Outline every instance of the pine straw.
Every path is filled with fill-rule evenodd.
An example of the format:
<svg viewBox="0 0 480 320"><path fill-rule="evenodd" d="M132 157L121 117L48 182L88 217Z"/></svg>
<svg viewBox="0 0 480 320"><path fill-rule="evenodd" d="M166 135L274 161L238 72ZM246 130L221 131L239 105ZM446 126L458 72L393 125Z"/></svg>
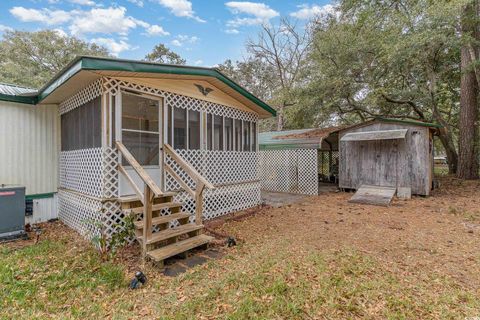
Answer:
<svg viewBox="0 0 480 320"><path fill-rule="evenodd" d="M221 258L193 268L175 278L163 276L150 265L144 269L149 279L148 287L133 291L126 289L129 278L140 265L137 247L124 249L113 261L102 262L97 253L74 232L59 223L48 225L38 244L25 243L23 248L18 244L0 245L0 318L104 318L127 319L131 318L192 319L339 319L352 318L381 319L390 318L453 319L480 316L480 184L447 178L442 181L442 188L429 198L415 198L409 201L397 201L389 208L366 206L346 203L351 194L332 193L310 198L306 202L281 208L264 208L209 224L209 228L222 235L232 235L242 240L239 246L227 249Z"/></svg>

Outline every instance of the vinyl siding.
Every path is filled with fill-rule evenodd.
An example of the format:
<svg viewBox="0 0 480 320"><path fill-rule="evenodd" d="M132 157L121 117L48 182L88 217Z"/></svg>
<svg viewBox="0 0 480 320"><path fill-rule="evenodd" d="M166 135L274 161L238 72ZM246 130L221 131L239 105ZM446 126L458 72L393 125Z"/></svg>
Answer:
<svg viewBox="0 0 480 320"><path fill-rule="evenodd" d="M27 195L55 192L57 191L58 171L58 158L60 146L60 119L57 106L36 106L0 101L0 184L17 184L25 186Z"/></svg>

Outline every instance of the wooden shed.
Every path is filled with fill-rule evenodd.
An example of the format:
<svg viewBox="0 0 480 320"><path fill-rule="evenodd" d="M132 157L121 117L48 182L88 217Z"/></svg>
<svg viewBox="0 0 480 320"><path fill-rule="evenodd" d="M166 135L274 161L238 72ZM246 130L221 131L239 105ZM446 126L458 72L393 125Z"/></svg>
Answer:
<svg viewBox="0 0 480 320"><path fill-rule="evenodd" d="M438 127L434 124L407 120L378 118L370 121L343 129L339 133L340 154L339 173L339 187L343 189L357 189L363 185L369 185L386 187L403 188L412 194L429 196L433 183L433 137Z"/></svg>

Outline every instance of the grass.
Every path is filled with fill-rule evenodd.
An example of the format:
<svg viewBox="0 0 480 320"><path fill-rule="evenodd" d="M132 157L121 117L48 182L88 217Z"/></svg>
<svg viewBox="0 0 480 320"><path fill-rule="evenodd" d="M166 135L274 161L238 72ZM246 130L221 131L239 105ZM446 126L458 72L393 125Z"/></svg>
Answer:
<svg viewBox="0 0 480 320"><path fill-rule="evenodd" d="M309 250L291 246L288 241L282 242L265 241L264 245L256 248L241 245L229 251L228 255L218 260L211 260L205 265L198 266L175 278L159 276L149 269L150 283L145 289L128 291L124 270L117 264L100 260L98 255L92 248L81 245L74 247L76 241L50 238L32 246L16 250L0 247L0 317L20 319L47 318L104 318L125 319L135 317L170 319L220 318L225 319L290 319L331 318L335 319L364 318L394 319L429 318L454 319L479 315L480 305L479 293L461 287L450 279L434 272L425 273L418 270L393 270L387 265L362 252L348 248L336 251Z"/></svg>

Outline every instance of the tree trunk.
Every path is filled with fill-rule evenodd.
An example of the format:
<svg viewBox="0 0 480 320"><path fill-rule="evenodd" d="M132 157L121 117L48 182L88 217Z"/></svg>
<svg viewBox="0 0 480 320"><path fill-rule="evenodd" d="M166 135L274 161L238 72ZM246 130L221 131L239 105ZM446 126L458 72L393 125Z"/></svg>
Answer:
<svg viewBox="0 0 480 320"><path fill-rule="evenodd" d="M282 131L284 127L284 107L283 105L279 107L277 111L277 131Z"/></svg>
<svg viewBox="0 0 480 320"><path fill-rule="evenodd" d="M446 127L443 127L439 129L439 138L445 150L447 158L449 171L449 174L454 174L457 172L458 160L458 156L453 139L451 135Z"/></svg>
<svg viewBox="0 0 480 320"><path fill-rule="evenodd" d="M478 103L477 99L478 93L478 85L473 67L474 61L470 52L470 48L467 42L461 49L461 70L462 72L460 86L460 105L459 128L459 160L457 173L457 177L464 179L479 179L478 147ZM477 8L475 0L473 3L465 7L462 18L462 34L466 39L478 39L476 16ZM478 57L478 47L474 46L475 55L474 59Z"/></svg>

